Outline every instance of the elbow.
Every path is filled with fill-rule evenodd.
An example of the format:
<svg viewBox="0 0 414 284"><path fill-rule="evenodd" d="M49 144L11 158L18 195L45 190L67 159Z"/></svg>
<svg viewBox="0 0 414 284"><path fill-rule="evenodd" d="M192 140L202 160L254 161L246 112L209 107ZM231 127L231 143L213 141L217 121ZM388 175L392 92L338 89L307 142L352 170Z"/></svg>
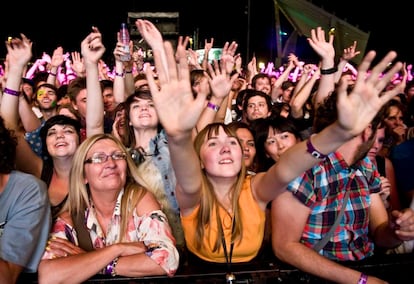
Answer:
<svg viewBox="0 0 414 284"><path fill-rule="evenodd" d="M272 242L272 248L273 252L277 259L278 259L283 262L288 263L290 258L287 252L286 251L285 247L283 244L279 245L278 244L274 239Z"/></svg>
<svg viewBox="0 0 414 284"><path fill-rule="evenodd" d="M42 260L40 263L38 270L38 283L41 284L59 284L64 283L61 278L61 274L51 270L52 269L48 269L48 264L49 260Z"/></svg>

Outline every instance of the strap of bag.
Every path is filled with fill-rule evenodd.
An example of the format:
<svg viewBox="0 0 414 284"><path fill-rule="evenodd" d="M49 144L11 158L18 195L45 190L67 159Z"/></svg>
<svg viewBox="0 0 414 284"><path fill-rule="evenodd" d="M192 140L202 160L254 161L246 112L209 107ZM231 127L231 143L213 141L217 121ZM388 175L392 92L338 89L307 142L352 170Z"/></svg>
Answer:
<svg viewBox="0 0 414 284"><path fill-rule="evenodd" d="M85 225L85 222L83 214L78 214L72 213L72 221L73 219L75 229L77 233L78 238L79 246L86 251L93 251L94 249L90 235Z"/></svg>
<svg viewBox="0 0 414 284"><path fill-rule="evenodd" d="M336 228L339 224L342 217L344 213L347 201L348 201L349 195L349 191L347 191L343 200L343 204L342 205L341 210L338 215L334 223L331 227L327 234L317 243L314 245L313 249L317 252L318 252L323 248L324 248L327 243L333 234Z"/></svg>

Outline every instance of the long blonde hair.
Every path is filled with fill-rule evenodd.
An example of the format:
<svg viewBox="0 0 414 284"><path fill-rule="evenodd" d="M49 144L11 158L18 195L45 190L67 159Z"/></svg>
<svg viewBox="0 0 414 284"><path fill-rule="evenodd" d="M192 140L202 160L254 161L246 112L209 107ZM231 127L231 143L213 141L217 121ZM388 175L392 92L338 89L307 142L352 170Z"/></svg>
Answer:
<svg viewBox="0 0 414 284"><path fill-rule="evenodd" d="M219 207L225 208L218 200L212 185L207 176L205 170L203 171L202 191L200 201L200 207L197 218L195 244L196 248L201 248L203 236L211 223L211 218L212 214L215 214L217 221L217 227L218 235L214 246L213 251L218 251L222 247L223 235L223 230L219 213ZM244 181L246 177L246 169L243 158L242 160L242 166L237 178L231 190L230 195L232 199L233 217L232 223L235 222L234 229L232 233L232 241L241 240L242 238L243 226L240 216L239 196L243 186ZM218 134L221 127L229 137L234 137L236 138L241 149L243 148L233 129L222 123L211 123L198 133L194 141L195 150L200 160L200 150L202 145L211 137Z"/></svg>
<svg viewBox="0 0 414 284"><path fill-rule="evenodd" d="M72 214L84 216L85 214L85 209L90 207L90 202L89 189L88 185L84 183L85 172L84 167L86 156L90 149L97 141L104 140L111 140L117 145L122 152L128 153L125 147L117 138L110 134L96 134L86 139L78 148L73 159L73 164L70 173L69 193L67 201L61 211L67 211L73 216ZM129 154L127 154L126 163L127 161L127 176L124 188L124 192L121 203L121 228L120 232L121 240L118 241L123 241L125 237L123 233L126 231L128 221L132 215L134 210L139 202L147 192L147 187L145 182L139 172L135 170L135 165Z"/></svg>

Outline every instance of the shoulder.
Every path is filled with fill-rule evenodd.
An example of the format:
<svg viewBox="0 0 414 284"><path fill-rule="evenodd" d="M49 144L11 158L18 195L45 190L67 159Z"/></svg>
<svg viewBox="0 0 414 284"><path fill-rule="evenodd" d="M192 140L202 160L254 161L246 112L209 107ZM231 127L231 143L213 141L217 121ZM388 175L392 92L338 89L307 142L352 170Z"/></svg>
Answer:
<svg viewBox="0 0 414 284"><path fill-rule="evenodd" d="M139 201L136 206L136 211L139 216L149 213L153 211L161 209L161 208L157 200L154 195L154 194L147 190L146 191L143 196Z"/></svg>
<svg viewBox="0 0 414 284"><path fill-rule="evenodd" d="M46 186L45 182L31 174L26 173L19 171L12 171L10 175L9 184L9 185L15 187L17 191L17 187L18 188L22 191L33 192L38 193L42 195L45 195L47 190L47 186Z"/></svg>

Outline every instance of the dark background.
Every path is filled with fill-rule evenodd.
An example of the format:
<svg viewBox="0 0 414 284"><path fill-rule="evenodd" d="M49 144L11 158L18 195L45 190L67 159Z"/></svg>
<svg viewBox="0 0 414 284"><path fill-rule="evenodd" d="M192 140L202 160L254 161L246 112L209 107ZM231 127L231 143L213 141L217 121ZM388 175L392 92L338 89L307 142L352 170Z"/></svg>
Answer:
<svg viewBox="0 0 414 284"><path fill-rule="evenodd" d="M203 1L177 0L169 0L91 1L82 1L8 1L7 5L3 5L0 22L0 40L6 41L8 36L15 36L22 32L33 41L34 59L41 57L43 51L51 55L56 46L62 46L66 52L80 51L80 42L90 31L92 26L97 26L103 34L103 40L107 50L103 59L109 64L113 59L112 52L115 45L116 34L121 22L127 21L127 12L180 12L179 29L180 35L193 35L198 30L200 48L204 46L204 40L213 37L215 41L214 47L222 47L225 41L236 40L239 44L238 52L240 52L244 61L254 54L263 62L275 61L276 55L276 47L273 0L207 0ZM370 34L367 50L375 49L380 57L392 49L399 53L398 59L409 64L414 62L414 54L410 43L414 34L412 30L413 11L408 8L409 1L396 1L385 3L377 1L359 1L353 0L343 1L315 0L311 2L318 6ZM300 59L311 60L314 55L304 40L296 54ZM0 58L4 58L6 53L4 44L0 44ZM248 33L248 5L250 1L250 33ZM282 21L282 31L291 29L289 24ZM248 34L250 39L247 45Z"/></svg>

